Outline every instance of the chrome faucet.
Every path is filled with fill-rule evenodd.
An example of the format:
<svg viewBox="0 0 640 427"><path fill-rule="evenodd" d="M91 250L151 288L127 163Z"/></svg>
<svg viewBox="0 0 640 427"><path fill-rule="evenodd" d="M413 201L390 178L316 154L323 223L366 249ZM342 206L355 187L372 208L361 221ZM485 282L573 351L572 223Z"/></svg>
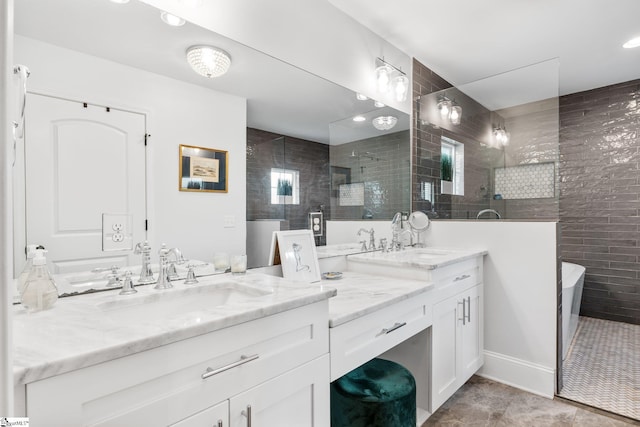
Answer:
<svg viewBox="0 0 640 427"><path fill-rule="evenodd" d="M479 219L481 215L485 214L486 213L491 213L496 215L497 219L501 219L501 215L496 210L492 209L485 209L480 211L479 211L476 217L476 219Z"/></svg>
<svg viewBox="0 0 640 427"><path fill-rule="evenodd" d="M358 236L360 236L362 232L368 233L369 235L369 244L368 251L375 251L376 249L375 236L375 232L373 228L372 227L369 231L363 228L361 228L357 233ZM365 246L363 243L363 248L364 250Z"/></svg>
<svg viewBox="0 0 640 427"><path fill-rule="evenodd" d="M175 260L169 263L168 268L168 277L172 280L176 280L179 276L175 266L176 264L180 265L185 263L186 259L183 256L181 251L177 248L170 248L167 255L167 261L169 256L169 255L173 255Z"/></svg>
<svg viewBox="0 0 640 427"><path fill-rule="evenodd" d="M391 223L392 233L392 240L390 244L389 251L394 251L402 248L400 237L400 233L403 228L402 212L397 212L392 219Z"/></svg>
<svg viewBox="0 0 640 427"><path fill-rule="evenodd" d="M141 254L142 261L140 275L139 280L138 278L137 283L142 284L147 284L155 282L155 279L151 267L151 248L147 241L142 242L144 243L137 243L134 250L134 254Z"/></svg>
<svg viewBox="0 0 640 427"><path fill-rule="evenodd" d="M159 275L156 285L155 284L154 289L168 289L174 287L171 284L171 280L168 273L168 256L172 250L171 249L167 249L165 244L162 245L158 252L159 258L159 264L160 268Z"/></svg>

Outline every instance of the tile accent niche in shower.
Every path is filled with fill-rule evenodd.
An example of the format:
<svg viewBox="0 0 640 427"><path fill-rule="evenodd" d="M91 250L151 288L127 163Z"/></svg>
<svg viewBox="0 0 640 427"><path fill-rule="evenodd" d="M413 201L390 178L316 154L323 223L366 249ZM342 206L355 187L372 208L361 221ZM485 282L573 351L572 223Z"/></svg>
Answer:
<svg viewBox="0 0 640 427"><path fill-rule="evenodd" d="M531 164L495 169L495 194L500 194L503 199L524 199L547 198L553 198L555 194L555 167L554 163L542 163L538 164Z"/></svg>

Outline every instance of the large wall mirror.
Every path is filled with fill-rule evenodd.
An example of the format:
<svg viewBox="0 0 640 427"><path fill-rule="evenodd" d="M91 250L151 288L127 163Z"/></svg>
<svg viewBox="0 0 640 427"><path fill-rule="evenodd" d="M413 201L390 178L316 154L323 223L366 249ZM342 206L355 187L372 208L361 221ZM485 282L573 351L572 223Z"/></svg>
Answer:
<svg viewBox="0 0 640 427"><path fill-rule="evenodd" d="M90 107L104 108L103 101L124 93L115 110L138 114L144 126L163 130L167 134L151 135L152 156L147 152L130 171L146 171L144 185L146 214L156 219L149 231L140 231L134 240L150 239L156 248L162 241L180 247L187 256L210 261L214 252L227 249L230 253L246 247L252 266L267 265L268 244L260 239L273 228L309 228L309 212L322 212L324 220L369 219L390 219L394 212L410 210L410 156L409 115L358 97L354 92L191 23L173 29L160 20L160 10L135 0L121 6L108 1L64 0L20 0L15 7L16 58L29 57L33 65L29 97L68 98L74 102L86 100ZM231 176L226 203L240 205L237 216L229 215L231 228L220 226L214 235L207 220L219 209L209 194L179 195L174 174L180 143L199 145L180 137L209 126L200 133L211 133L209 148L226 148L216 146L216 119L223 123L240 120L246 133L246 153L238 153L239 147L229 148L230 173L242 171L242 176ZM38 212L27 202L35 184L25 177L24 147L20 147L15 178L15 271L19 273L25 261L21 253L26 243L34 243L29 236L33 223L51 223L52 212ZM207 79L195 74L184 61L187 46L208 43L230 52L233 66L228 74L218 79ZM181 105L171 84L142 92L131 77L153 80L157 74L177 80L197 98L199 87L219 92L216 98ZM74 186L94 195L83 200L80 212L107 202L100 189L109 188L112 182L86 165L82 176L75 176ZM79 263L72 259L83 255L65 255L65 271L136 263L139 258L128 253L105 256L98 249L94 259ZM102 217L86 214L92 219L71 234L90 234L102 226ZM392 128L374 127L373 119L391 116L397 118ZM101 67L111 69L113 63L133 69L106 74ZM246 98L246 108L233 99L225 100L224 93ZM34 100L30 108L55 109ZM172 144L153 146L154 140L171 139ZM73 74L74 64L91 64ZM30 127L28 115L25 145L29 145ZM316 244L324 244L326 236L317 236ZM233 164L246 155L246 165ZM126 206L131 199L114 197ZM238 188L246 189L246 210L244 193L240 198ZM48 248L55 259L56 244ZM83 137L98 145L94 137ZM99 206L103 213L110 206ZM129 177L132 172L119 171ZM68 57L72 63L62 63Z"/></svg>

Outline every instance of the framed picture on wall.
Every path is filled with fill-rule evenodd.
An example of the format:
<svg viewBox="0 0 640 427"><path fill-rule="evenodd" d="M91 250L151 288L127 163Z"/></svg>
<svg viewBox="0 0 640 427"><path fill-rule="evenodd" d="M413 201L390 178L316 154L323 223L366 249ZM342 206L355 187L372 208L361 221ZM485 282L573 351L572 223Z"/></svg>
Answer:
<svg viewBox="0 0 640 427"><path fill-rule="evenodd" d="M317 282L321 280L314 236L311 230L308 229L304 230L274 231L273 235L270 253L270 265L281 263L284 278L309 283Z"/></svg>
<svg viewBox="0 0 640 427"><path fill-rule="evenodd" d="M184 145L179 145L179 191L204 192L217 192L228 193L228 152L209 148Z"/></svg>
<svg viewBox="0 0 640 427"><path fill-rule="evenodd" d="M330 166L331 187L331 191L332 197L339 198L339 190L341 185L347 184L351 184L351 169L349 168L334 166Z"/></svg>

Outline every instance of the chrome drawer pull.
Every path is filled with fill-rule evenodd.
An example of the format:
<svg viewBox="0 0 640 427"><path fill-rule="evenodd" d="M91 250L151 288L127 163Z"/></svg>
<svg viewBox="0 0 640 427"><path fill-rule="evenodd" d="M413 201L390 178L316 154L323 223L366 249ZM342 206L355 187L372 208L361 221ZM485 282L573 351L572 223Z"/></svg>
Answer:
<svg viewBox="0 0 640 427"><path fill-rule="evenodd" d="M460 302L461 301L458 301L458 305L462 305L462 318L458 318L459 322L461 319L463 326L466 325L466 299L464 299Z"/></svg>
<svg viewBox="0 0 640 427"><path fill-rule="evenodd" d="M244 364L250 362L259 358L258 353L253 355L249 356L242 355L239 360L223 367L215 369L208 367L205 372L201 375L202 379L206 379L212 376Z"/></svg>
<svg viewBox="0 0 640 427"><path fill-rule="evenodd" d="M217 425L217 427L223 427L223 422L220 418L220 420L218 420Z"/></svg>
<svg viewBox="0 0 640 427"><path fill-rule="evenodd" d="M396 322L392 327L387 329L387 328L382 329L380 333L378 335L388 334L406 325L407 324L406 322L398 323Z"/></svg>
<svg viewBox="0 0 640 427"><path fill-rule="evenodd" d="M454 282L460 281L468 278L472 276L471 275L465 274L466 275L459 276L454 279Z"/></svg>
<svg viewBox="0 0 640 427"><path fill-rule="evenodd" d="M247 405L246 410L241 411L241 414L247 418L247 427L251 427L252 423L252 420L251 405Z"/></svg>
<svg viewBox="0 0 640 427"><path fill-rule="evenodd" d="M468 296L467 299L467 322L470 323L471 323L471 303L470 296Z"/></svg>

